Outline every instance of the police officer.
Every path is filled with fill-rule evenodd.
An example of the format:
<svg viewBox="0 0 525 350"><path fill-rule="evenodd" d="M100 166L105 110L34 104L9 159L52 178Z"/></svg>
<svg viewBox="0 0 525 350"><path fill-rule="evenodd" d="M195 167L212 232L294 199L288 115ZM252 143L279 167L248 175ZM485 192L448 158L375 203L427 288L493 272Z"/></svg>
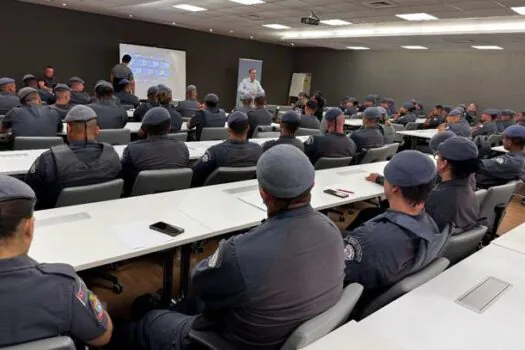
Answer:
<svg viewBox="0 0 525 350"><path fill-rule="evenodd" d="M61 119L64 120L67 114L72 107L70 103L71 93L71 88L67 85L63 84L59 84L55 86L54 91L56 98L56 102L52 105L48 107L57 112Z"/></svg>
<svg viewBox="0 0 525 350"><path fill-rule="evenodd" d="M345 115L351 116L352 115L357 114L358 108L358 103L356 98L347 96L342 101L340 107L344 114Z"/></svg>
<svg viewBox="0 0 525 350"><path fill-rule="evenodd" d="M99 81L94 88L96 100L87 106L95 111L100 129L122 129L127 123L127 119L128 119L126 110L115 102L113 85L106 81Z"/></svg>
<svg viewBox="0 0 525 350"><path fill-rule="evenodd" d="M384 146L385 142L384 133L383 128L377 123L381 117L381 114L378 108L374 107L368 107L363 113L363 126L350 134L350 137L356 145L358 152L368 149L376 148Z"/></svg>
<svg viewBox="0 0 525 350"><path fill-rule="evenodd" d="M130 143L124 150L122 160L122 171L121 175L125 182L124 189L124 195L130 195L138 173L144 170L171 169L185 168L190 167L189 160L189 152L186 143L167 138L171 125L169 112L165 109L160 107L154 107L147 112L142 122L141 129L146 138Z"/></svg>
<svg viewBox="0 0 525 350"><path fill-rule="evenodd" d="M502 132L508 127L515 124L514 118L515 114L515 112L509 109L505 109L500 112L500 113L499 117L496 122L498 128L498 132L500 133Z"/></svg>
<svg viewBox="0 0 525 350"><path fill-rule="evenodd" d="M515 121L516 119L516 123L520 125L525 126L525 112L519 112L516 116Z"/></svg>
<svg viewBox="0 0 525 350"><path fill-rule="evenodd" d="M301 118L296 112L292 111L288 111L281 117L280 126L280 137L276 140L271 140L264 143L262 147L264 152L273 147L279 144L290 144L297 147L302 151L304 151L304 145L300 140L295 137L295 133L299 128ZM314 116L315 120L317 120Z"/></svg>
<svg viewBox="0 0 525 350"><path fill-rule="evenodd" d="M424 210L424 204L434 184L436 169L434 162L426 155L418 151L408 150L396 154L384 169L385 181L384 186L385 194L390 205L390 209L353 230L344 234L346 262L345 284L358 282L365 287L365 297L372 297L386 288L394 284L409 274L422 268L438 257L447 239L447 235L440 233L436 223Z"/></svg>
<svg viewBox="0 0 525 350"><path fill-rule="evenodd" d="M20 106L20 102L16 94L16 87L15 80L10 78L0 78L0 114L4 115L10 110L15 107Z"/></svg>
<svg viewBox="0 0 525 350"><path fill-rule="evenodd" d="M108 343L111 337L113 326L109 316L98 299L86 286L82 280L75 272L72 266L64 264L41 264L32 259L28 255L34 234L35 219L33 213L35 195L29 186L10 176L0 175L0 236L2 247L0 251L0 293L2 297L0 301L0 347L8 346L67 334L73 338L95 347L101 347Z"/></svg>
<svg viewBox="0 0 525 350"><path fill-rule="evenodd" d="M202 129L208 127L225 127L227 117L224 110L218 108L219 100L218 96L215 94L207 94L204 100L205 108L196 112L196 114L192 117L188 123L188 129L196 128L196 136L197 140L200 140Z"/></svg>
<svg viewBox="0 0 525 350"><path fill-rule="evenodd" d="M466 122L462 122L463 113L459 109L455 109L448 113L446 120L446 124L442 124L438 127L438 131L448 130L454 132L457 136L461 136L471 138L471 132L469 124Z"/></svg>
<svg viewBox="0 0 525 350"><path fill-rule="evenodd" d="M304 144L304 149L306 154L314 165L320 157L328 157L335 158L352 156L356 154L356 146L354 142L344 134L344 116L342 112L339 108L331 108L326 113L324 117L327 123L327 134L311 136Z"/></svg>
<svg viewBox="0 0 525 350"><path fill-rule="evenodd" d="M36 89L26 87L19 90L18 95L21 106L10 110L2 121L2 125L1 130L5 132L10 129L13 137L22 136L56 136L57 132L62 132L63 126L60 117L56 111L41 105L40 97Z"/></svg>
<svg viewBox="0 0 525 350"><path fill-rule="evenodd" d="M99 131L96 113L89 107L82 105L77 105L71 109L65 119L67 126L67 133L69 145L54 146L49 150L41 154L34 163L26 176L25 180L35 191L37 198L37 208L42 209L53 208L62 189L69 187L88 185L106 182L118 178L121 170L120 158L111 145L97 142L96 138Z"/></svg>
<svg viewBox="0 0 525 350"><path fill-rule="evenodd" d="M118 83L120 87L120 91L116 92L115 96L119 98L121 106L122 105L134 106L133 107L133 108L137 108L139 106L140 102L138 97L131 93L131 83L129 80L125 79L121 79Z"/></svg>
<svg viewBox="0 0 525 350"><path fill-rule="evenodd" d="M392 120L393 123L404 125L408 124L410 122L416 122L417 118L416 114L415 113L416 108L412 102L405 102L400 109L399 112Z"/></svg>
<svg viewBox="0 0 525 350"><path fill-rule="evenodd" d="M525 155L525 126L517 125L511 125L503 131L503 146L509 152L491 159L482 159L480 168L476 175L478 186L484 188L504 184L510 181L524 179Z"/></svg>
<svg viewBox="0 0 525 350"><path fill-rule="evenodd" d="M202 186L209 175L215 170L220 167L242 167L255 166L262 152L262 148L257 144L247 141L247 135L249 128L248 118L246 114L241 112L233 112L228 119L228 140L209 148L194 168L194 174L192 180L192 187Z"/></svg>
<svg viewBox="0 0 525 350"><path fill-rule="evenodd" d="M438 127L442 124L444 123L443 112L443 106L441 105L437 105L433 108L432 112L430 112L422 126L423 129L434 129Z"/></svg>
<svg viewBox="0 0 525 350"><path fill-rule="evenodd" d="M180 131L183 122L181 114L179 113L173 105L172 95L172 91L169 87L162 85L158 85L158 90L159 88L158 94L159 106L164 108L168 111L170 115L171 125L171 132L176 132Z"/></svg>
<svg viewBox="0 0 525 350"><path fill-rule="evenodd" d="M288 145L278 145L263 154L257 164L257 175L260 195L267 208L267 219L260 225L247 233L235 236L221 242L213 255L198 263L192 274L193 289L196 295L205 305L203 313L196 316L189 316L165 310L156 310L149 313L132 329L136 329L130 338L142 348L155 349L175 349L186 350L191 344L186 339L191 329L207 329L216 330L239 349L279 349L298 326L332 307L342 296L344 269L344 245L339 230L326 216L312 209L310 191L314 184L315 171L305 155L295 147Z"/></svg>
<svg viewBox="0 0 525 350"><path fill-rule="evenodd" d="M71 98L70 105L77 105L79 104L86 105L90 103L90 96L85 91L85 82L79 77L74 76L69 79L68 83L71 89Z"/></svg>
<svg viewBox="0 0 525 350"><path fill-rule="evenodd" d="M472 137L476 137L482 135L489 136L493 134L498 133L498 127L496 121L499 111L494 109L486 109L481 116L481 123L476 126L472 128Z"/></svg>
<svg viewBox="0 0 525 350"><path fill-rule="evenodd" d="M309 101L309 97L307 93L305 92L299 92L297 98L297 102L293 105L293 109L297 112L304 113L304 110L306 102Z"/></svg>
<svg viewBox="0 0 525 350"><path fill-rule="evenodd" d="M366 96L364 101L362 105L360 106L359 111L360 112L364 112L365 109L369 107L375 107L376 97L376 95L373 95L371 94Z"/></svg>
<svg viewBox="0 0 525 350"><path fill-rule="evenodd" d="M301 116L300 126L301 128L312 129L320 129L321 125L320 121L318 120L314 114L318 107L316 102L312 100L309 100L305 103L304 108L304 112Z"/></svg>
<svg viewBox="0 0 525 350"><path fill-rule="evenodd" d="M256 107L247 112L248 119L250 126L248 134L248 138L252 137L255 130L258 126L270 126L272 123L272 116L270 112L265 108L266 102L265 96L264 92L260 92L255 94L254 105Z"/></svg>
<svg viewBox="0 0 525 350"><path fill-rule="evenodd" d="M151 108L159 106L158 99L158 87L155 85L148 88L147 93L147 100L139 105L139 106L133 113L133 120L136 122L141 122L144 116Z"/></svg>
<svg viewBox="0 0 525 350"><path fill-rule="evenodd" d="M439 144L437 151L437 171L441 181L439 183L430 194L425 204L425 210L435 221L440 231L444 229L451 222L454 226L454 231L460 233L470 229L477 225L479 214L479 205L473 188L469 182L470 175L475 173L479 169L478 150L475 144L467 138L458 136L454 136Z"/></svg>
<svg viewBox="0 0 525 350"><path fill-rule="evenodd" d="M253 109L252 105L253 99L251 94L247 95L241 94L240 97L241 106L237 106L231 111L233 112L238 111L242 112L246 114ZM258 94L263 93L264 95L264 90L260 90L262 91L257 93ZM255 95L256 94L252 95L255 96Z"/></svg>
<svg viewBox="0 0 525 350"><path fill-rule="evenodd" d="M23 83L24 87L30 87L38 91L38 93L40 96L42 102L49 105L53 104L55 100L55 97L51 91L46 89L41 89L37 81L37 79L34 75L30 74L27 74L23 76Z"/></svg>
<svg viewBox="0 0 525 350"><path fill-rule="evenodd" d="M196 112L200 110L201 106L197 98L197 89L195 85L188 85L186 89L186 100L179 102L176 109L181 114L183 118L192 118Z"/></svg>

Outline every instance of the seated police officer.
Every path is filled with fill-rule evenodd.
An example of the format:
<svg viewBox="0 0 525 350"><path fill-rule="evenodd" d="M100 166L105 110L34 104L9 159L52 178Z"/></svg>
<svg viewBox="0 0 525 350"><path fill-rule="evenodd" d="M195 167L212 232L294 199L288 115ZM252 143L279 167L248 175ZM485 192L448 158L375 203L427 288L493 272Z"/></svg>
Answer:
<svg viewBox="0 0 525 350"><path fill-rule="evenodd" d="M416 122L417 118L416 113L415 115L416 108L413 102L405 102L399 110L399 113L392 118L392 123L400 124L405 126L410 122Z"/></svg>
<svg viewBox="0 0 525 350"><path fill-rule="evenodd" d="M35 76L31 74L25 74L22 79L24 87L30 87L38 91L38 93L41 99L42 103L50 105L54 103L55 99L55 97L52 92L46 89L41 89Z"/></svg>
<svg viewBox="0 0 525 350"><path fill-rule="evenodd" d="M513 111L509 109L505 109L500 112L496 122L498 130L499 133L503 132L506 128L510 126L515 124L514 118L516 113Z"/></svg>
<svg viewBox="0 0 525 350"><path fill-rule="evenodd" d="M15 107L20 106L20 102L18 97L16 95L16 84L14 79L8 78L0 78L0 114L4 115L10 110Z"/></svg>
<svg viewBox="0 0 525 350"><path fill-rule="evenodd" d="M344 116L342 112L339 108L332 108L327 111L324 117L327 124L327 134L311 136L304 144L304 149L306 154L314 165L320 157L325 157L336 158L353 156L356 152L356 146L354 142L344 134Z"/></svg>
<svg viewBox="0 0 525 350"><path fill-rule="evenodd" d="M165 109L160 107L154 107L147 112L142 122L141 130L145 138L131 143L124 149L122 160L122 177L125 181L124 190L125 196L130 194L136 179L137 174L143 170L174 169L190 167L189 160L189 152L186 143L167 138L171 125L169 112Z"/></svg>
<svg viewBox="0 0 525 350"><path fill-rule="evenodd" d="M176 108L178 112L182 115L183 118L192 118L196 112L200 110L201 106L197 98L197 89L195 85L188 85L186 89L186 100L179 102Z"/></svg>
<svg viewBox="0 0 525 350"><path fill-rule="evenodd" d="M224 110L218 108L219 100L218 96L215 94L207 94L204 100L205 109L197 111L187 124L189 129L196 128L196 138L199 142L202 132L202 129L208 127L225 127L227 117Z"/></svg>
<svg viewBox="0 0 525 350"><path fill-rule="evenodd" d="M120 91L116 92L115 96L119 98L121 106L122 105L134 106L133 107L133 108L137 108L138 107L140 103L139 98L132 93L132 89L131 82L127 79L121 79L118 83L120 87Z"/></svg>
<svg viewBox="0 0 525 350"><path fill-rule="evenodd" d="M37 90L32 88L27 87L19 90L18 95L21 106L13 108L8 112L2 122L0 130L4 132L11 130L12 137L23 136L56 136L57 132L62 132L63 126L60 117L56 111L46 106L42 106L40 96Z"/></svg>
<svg viewBox="0 0 525 350"><path fill-rule="evenodd" d="M320 121L317 118L314 114L318 107L317 102L312 100L307 100L304 106L304 112L301 116L300 126L301 128L314 129L320 129L321 125Z"/></svg>
<svg viewBox="0 0 525 350"><path fill-rule="evenodd" d="M365 286L365 297L372 297L400 280L407 275L420 269L428 264L437 257L446 241L447 235L440 233L435 222L424 210L425 201L433 187L436 174L436 168L434 162L426 155L418 151L407 150L396 154L384 169L384 191L390 206L385 212L370 220L355 229L344 234L346 261L345 284L357 282Z"/></svg>
<svg viewBox="0 0 525 350"><path fill-rule="evenodd" d="M460 233L473 228L477 224L479 213L479 204L473 188L469 182L470 175L476 172L479 167L478 150L475 144L467 138L458 136L454 136L442 142L437 149L437 171L439 175L440 181L430 194L425 204L425 210L434 220L440 231L444 229L446 225L452 223L454 226L454 232Z"/></svg>
<svg viewBox="0 0 525 350"><path fill-rule="evenodd" d="M114 96L114 90L112 84L106 81L98 81L94 88L96 99L94 102L88 105L95 112L100 129L122 129L127 123L127 113L125 109L116 103Z"/></svg>
<svg viewBox="0 0 525 350"><path fill-rule="evenodd" d="M164 108L168 111L170 115L171 125L171 132L176 132L180 131L183 122L181 114L177 111L173 104L172 95L172 91L169 87L162 85L158 85L158 96L159 106Z"/></svg>
<svg viewBox="0 0 525 350"><path fill-rule="evenodd" d="M443 106L441 105L437 105L433 108L432 112L430 112L422 126L423 129L434 129L438 127L442 124L444 123L443 112Z"/></svg>
<svg viewBox="0 0 525 350"><path fill-rule="evenodd" d="M272 123L272 116L270 112L265 108L266 102L265 95L264 91L256 94L254 100L255 108L254 108L247 112L248 119L250 127L248 134L248 138L252 137L255 130L258 126L270 126Z"/></svg>
<svg viewBox="0 0 525 350"><path fill-rule="evenodd" d="M446 124L442 124L438 127L438 131L444 131L442 130L450 131L454 133L458 136L462 136L464 137L471 138L471 130L469 125L467 121L463 117L463 112L458 109L454 109L449 112L446 118Z"/></svg>
<svg viewBox="0 0 525 350"><path fill-rule="evenodd" d="M356 145L358 152L368 149L383 147L385 143L384 130L378 123L381 117L381 111L376 107L368 107L363 113L363 126L350 134L350 137Z"/></svg>
<svg viewBox="0 0 525 350"><path fill-rule="evenodd" d="M280 137L276 140L271 140L264 143L262 147L263 148L263 152L279 144L289 144L297 147L302 151L304 151L304 145L300 140L295 137L295 133L299 128L301 117L294 111L288 111L281 117L280 126Z"/></svg>
<svg viewBox="0 0 525 350"><path fill-rule="evenodd" d="M498 127L496 121L499 111L494 109L488 109L483 111L481 117L481 123L476 126L472 128L472 137L484 135L485 136L489 136L493 134L498 133Z"/></svg>
<svg viewBox="0 0 525 350"><path fill-rule="evenodd" d="M64 84L58 84L54 87L54 91L56 98L55 103L48 108L55 110L58 114L63 121L67 114L72 107L70 103L71 93L71 89L68 85Z"/></svg>
<svg viewBox="0 0 525 350"><path fill-rule="evenodd" d="M194 174L192 180L192 187L202 186L209 175L215 170L220 167L244 167L255 166L262 152L262 148L257 144L247 141L247 134L249 127L247 114L240 112L233 112L228 119L228 139L222 143L210 147L194 167Z"/></svg>
<svg viewBox="0 0 525 350"><path fill-rule="evenodd" d="M525 179L524 171L525 165L525 126L519 125L511 125L503 131L503 147L509 152L491 159L483 159L476 176L478 187L485 188L504 184L510 181Z"/></svg>
<svg viewBox="0 0 525 350"><path fill-rule="evenodd" d="M84 80L79 77L73 77L69 79L68 83L71 89L71 98L70 105L76 105L81 104L86 105L90 103L90 96L85 91L85 84Z"/></svg>
<svg viewBox="0 0 525 350"><path fill-rule="evenodd" d="M83 105L77 105L71 109L65 119L67 126L67 133L69 145L54 146L49 150L41 154L34 163L26 176L25 180L35 191L37 198L37 208L42 209L53 208L63 188L88 185L106 182L118 178L121 170L120 158L111 145L97 142L96 138L99 131L96 113L90 108Z"/></svg>
<svg viewBox="0 0 525 350"><path fill-rule="evenodd" d="M298 326L325 311L337 303L342 294L344 270L344 245L339 230L326 216L312 209L310 191L314 184L315 171L305 155L295 147L288 145L278 145L262 155L257 165L257 176L260 194L267 208L268 219L247 233L235 236L221 242L212 256L198 263L192 274L193 291L204 304L204 311L199 316L186 316L175 312L155 310L149 313L136 326L131 338L141 348L186 350L191 345L187 339L190 329L209 329L217 331L221 336L230 341L239 349L258 349L277 350Z"/></svg>
<svg viewBox="0 0 525 350"><path fill-rule="evenodd" d="M231 111L233 112L237 111L242 112L246 114L254 108L252 108L253 98L250 96L245 95L247 96L241 94L240 97L241 106L237 106ZM263 93L265 92L263 91L262 91Z"/></svg>
<svg viewBox="0 0 525 350"><path fill-rule="evenodd" d="M66 335L95 347L102 347L110 341L113 327L111 320L98 299L86 286L82 280L75 272L72 266L64 264L41 264L32 259L28 255L34 234L34 222L33 209L36 196L29 186L10 176L0 175L0 249L0 293L2 297L0 301L0 347L8 346L42 339Z"/></svg>
<svg viewBox="0 0 525 350"><path fill-rule="evenodd" d="M148 111L152 108L159 106L158 99L158 86L154 85L147 89L147 101L143 102L137 107L133 113L133 120L136 122L141 122L143 118L147 111Z"/></svg>

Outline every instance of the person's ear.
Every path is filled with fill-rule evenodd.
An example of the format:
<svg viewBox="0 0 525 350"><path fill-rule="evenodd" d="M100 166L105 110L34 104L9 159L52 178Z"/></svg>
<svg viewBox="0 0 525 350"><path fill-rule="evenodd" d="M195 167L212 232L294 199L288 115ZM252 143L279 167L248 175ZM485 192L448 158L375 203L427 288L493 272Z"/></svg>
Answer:
<svg viewBox="0 0 525 350"><path fill-rule="evenodd" d="M66 130L68 134L71 133L71 127L70 123L67 123Z"/></svg>
<svg viewBox="0 0 525 350"><path fill-rule="evenodd" d="M259 192L262 199L265 204L268 203L271 197L262 187L259 187Z"/></svg>
<svg viewBox="0 0 525 350"><path fill-rule="evenodd" d="M100 127L99 129L98 125L95 131L95 136L98 136L100 131Z"/></svg>
<svg viewBox="0 0 525 350"><path fill-rule="evenodd" d="M25 220L24 225L23 223L24 240L29 240L30 242L33 238L34 230L35 219L33 215L31 218Z"/></svg>

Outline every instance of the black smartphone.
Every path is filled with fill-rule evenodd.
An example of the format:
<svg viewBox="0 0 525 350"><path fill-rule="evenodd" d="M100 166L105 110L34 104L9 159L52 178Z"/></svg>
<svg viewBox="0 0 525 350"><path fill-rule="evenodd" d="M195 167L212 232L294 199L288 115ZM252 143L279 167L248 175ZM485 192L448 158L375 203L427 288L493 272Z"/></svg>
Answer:
<svg viewBox="0 0 525 350"><path fill-rule="evenodd" d="M332 189L327 189L323 191L323 192L327 194L333 195L340 198L345 198L349 197L349 194L341 191L339 191Z"/></svg>
<svg viewBox="0 0 525 350"><path fill-rule="evenodd" d="M158 222L151 225L150 224L150 229L166 234L172 237L174 237L184 232L184 229L183 229L179 227L168 224L164 222Z"/></svg>

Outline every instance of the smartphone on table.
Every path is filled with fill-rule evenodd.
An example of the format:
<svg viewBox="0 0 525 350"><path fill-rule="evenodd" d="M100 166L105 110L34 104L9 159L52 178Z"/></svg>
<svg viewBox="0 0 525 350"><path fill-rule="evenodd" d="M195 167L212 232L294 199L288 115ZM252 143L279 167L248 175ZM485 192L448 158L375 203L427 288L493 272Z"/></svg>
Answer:
<svg viewBox="0 0 525 350"><path fill-rule="evenodd" d="M349 193L346 193L342 191L340 191L333 189L327 189L323 191L324 193L328 194L341 198L345 198L349 197Z"/></svg>
<svg viewBox="0 0 525 350"><path fill-rule="evenodd" d="M168 224L164 222L158 222L151 225L150 224L150 229L166 234L172 237L176 237L178 235L182 233L184 233L184 229L179 227Z"/></svg>

